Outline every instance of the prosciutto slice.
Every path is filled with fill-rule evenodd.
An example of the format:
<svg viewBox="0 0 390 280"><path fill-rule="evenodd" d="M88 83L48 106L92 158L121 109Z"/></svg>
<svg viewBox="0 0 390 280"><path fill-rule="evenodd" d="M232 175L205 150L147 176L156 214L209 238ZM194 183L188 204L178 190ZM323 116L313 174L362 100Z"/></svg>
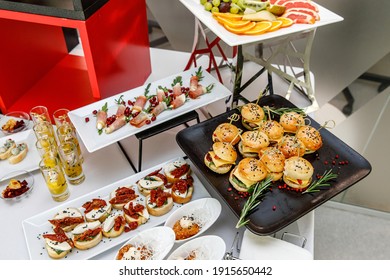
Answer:
<svg viewBox="0 0 390 280"><path fill-rule="evenodd" d="M182 94L181 87L180 83L176 83L173 87L172 89L173 91L172 93L174 97L176 97Z"/></svg>
<svg viewBox="0 0 390 280"><path fill-rule="evenodd" d="M141 95L142 96L138 96L134 104L133 108L132 113L134 113L142 111L147 101L147 98L145 96Z"/></svg>
<svg viewBox="0 0 390 280"><path fill-rule="evenodd" d="M119 104L117 110L116 115L119 116L124 114L126 107L125 105L121 104Z"/></svg>
<svg viewBox="0 0 390 280"><path fill-rule="evenodd" d="M145 112L141 111L137 116L130 121L130 124L136 127L141 127L146 124L146 121L150 119L149 118L147 114Z"/></svg>
<svg viewBox="0 0 390 280"><path fill-rule="evenodd" d="M157 96L157 100L160 102L162 102L166 96L165 97L165 92L161 89L157 89L157 94L156 92Z"/></svg>
<svg viewBox="0 0 390 280"><path fill-rule="evenodd" d="M191 99L195 99L197 98L207 92L205 91L203 86L199 84L198 84L197 88L195 90L191 90L190 88L190 90L188 94L188 95Z"/></svg>
<svg viewBox="0 0 390 280"><path fill-rule="evenodd" d="M170 103L172 109L175 109L181 106L185 103L186 99L186 97L184 93L174 99L171 103L171 105Z"/></svg>
<svg viewBox="0 0 390 280"><path fill-rule="evenodd" d="M190 91L193 91L197 89L199 82L199 77L197 76L191 76L190 81Z"/></svg>
<svg viewBox="0 0 390 280"><path fill-rule="evenodd" d="M165 102L160 102L157 106L152 109L151 113L155 116L157 116L162 112L167 109L167 106Z"/></svg>
<svg viewBox="0 0 390 280"><path fill-rule="evenodd" d="M99 130L104 129L102 128L106 127L107 113L106 111L100 110L99 110L96 115L96 128Z"/></svg>
<svg viewBox="0 0 390 280"><path fill-rule="evenodd" d="M126 124L126 119L125 115L121 114L123 115L118 116L114 122L108 127L105 130L106 134L109 134L117 130L122 127Z"/></svg>

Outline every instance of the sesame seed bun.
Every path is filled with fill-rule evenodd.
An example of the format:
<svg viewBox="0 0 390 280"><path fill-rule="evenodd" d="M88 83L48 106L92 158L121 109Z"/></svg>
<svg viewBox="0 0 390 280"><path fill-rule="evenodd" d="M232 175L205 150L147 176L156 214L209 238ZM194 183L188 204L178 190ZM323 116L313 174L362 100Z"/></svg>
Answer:
<svg viewBox="0 0 390 280"><path fill-rule="evenodd" d="M253 129L258 127L258 123L264 120L265 116L264 111L260 105L253 103L247 103L241 107L241 111L242 121L243 126L249 130L253 130Z"/></svg>
<svg viewBox="0 0 390 280"><path fill-rule="evenodd" d="M296 157L291 157L285 161L285 163L283 179L286 184L292 188L301 189L308 187L312 180L312 176L314 172L314 168L310 162L304 158L295 156Z"/></svg>
<svg viewBox="0 0 390 280"><path fill-rule="evenodd" d="M293 156L302 156L305 154L306 150L305 146L301 140L294 136L288 135L284 135L281 141L278 143L277 148L284 154L285 158L289 158Z"/></svg>
<svg viewBox="0 0 390 280"><path fill-rule="evenodd" d="M219 125L218 125L213 134L212 137L213 142L228 142L232 144L233 145L237 144L240 140L240 131L235 125L228 123L223 123Z"/></svg>
<svg viewBox="0 0 390 280"><path fill-rule="evenodd" d="M266 176L267 175L267 171L265 167L261 161L257 159L251 158L246 158L241 160L237 166L238 170L238 172L244 176L248 179L254 181L259 181L263 180Z"/></svg>
<svg viewBox="0 0 390 280"><path fill-rule="evenodd" d="M273 120L266 120L262 125L260 129L263 132L269 137L269 141L272 143L279 142L282 138L284 134L284 130L283 128L277 121Z"/></svg>
<svg viewBox="0 0 390 280"><path fill-rule="evenodd" d="M285 162L285 157L283 153L278 149L275 147L268 147L264 149L263 149L259 152L259 156L260 160L265 166L269 174L272 178L272 181L276 181L281 179L283 175L283 173Z"/></svg>
<svg viewBox="0 0 390 280"><path fill-rule="evenodd" d="M218 157L223 160L228 161L235 161L237 158L237 153L233 146L229 143L225 142L217 142L213 144L213 150Z"/></svg>
<svg viewBox="0 0 390 280"><path fill-rule="evenodd" d="M321 135L319 131L313 127L308 125L300 127L296 133L296 137L301 140L304 145L306 149L305 153L307 154L312 153L316 151L320 148L321 148L323 143Z"/></svg>
<svg viewBox="0 0 390 280"><path fill-rule="evenodd" d="M304 125L305 123L304 117L300 114L296 112L286 112L281 115L279 122L282 126L283 127L285 132L290 133L296 133L296 132L299 128L300 127Z"/></svg>

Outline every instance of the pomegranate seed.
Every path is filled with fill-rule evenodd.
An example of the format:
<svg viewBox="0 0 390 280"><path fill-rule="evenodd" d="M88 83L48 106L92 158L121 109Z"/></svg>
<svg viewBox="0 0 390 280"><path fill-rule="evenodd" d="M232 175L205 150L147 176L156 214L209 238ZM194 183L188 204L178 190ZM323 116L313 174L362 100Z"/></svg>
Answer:
<svg viewBox="0 0 390 280"><path fill-rule="evenodd" d="M151 122L151 120L146 120L146 124L150 124Z"/></svg>
<svg viewBox="0 0 390 280"><path fill-rule="evenodd" d="M89 122L90 118L89 120L89 117L86 117L85 120L85 122Z"/></svg>
<svg viewBox="0 0 390 280"><path fill-rule="evenodd" d="M153 115L151 118L151 121L155 121L156 120L156 116Z"/></svg>
<svg viewBox="0 0 390 280"><path fill-rule="evenodd" d="M95 116L97 114L97 110L94 110L93 113Z"/></svg>
<svg viewBox="0 0 390 280"><path fill-rule="evenodd" d="M127 102L129 106L133 106L134 105L132 101L131 100L127 100L129 101Z"/></svg>

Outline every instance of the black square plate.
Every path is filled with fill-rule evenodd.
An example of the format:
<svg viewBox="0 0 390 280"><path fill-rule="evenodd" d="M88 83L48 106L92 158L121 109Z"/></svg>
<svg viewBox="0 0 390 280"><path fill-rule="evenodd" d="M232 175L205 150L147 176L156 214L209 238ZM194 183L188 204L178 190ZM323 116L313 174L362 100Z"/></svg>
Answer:
<svg viewBox="0 0 390 280"><path fill-rule="evenodd" d="M368 175L371 171L371 164L358 153L326 129L322 128L320 132L323 139L323 145L316 153L303 156L311 162L315 170L312 180L316 180L316 175L321 175L327 170L332 169L339 177L328 187L322 187L320 192L304 194L277 187L284 185L282 181L273 183L271 188L265 192L260 205L248 217L250 221L247 225L248 229L257 235L267 235L275 233L353 185ZM224 122L229 122L228 117L235 113L239 113L238 109L234 109L183 130L177 134L176 139L180 147L207 180L210 185L223 199L238 218L246 199L242 197L231 186L228 180L230 173L221 175L213 172L204 164L204 156L212 148L212 133L218 125ZM270 95L262 98L258 105L278 108L295 107L291 102L279 95ZM320 125L308 116L312 126L318 129ZM245 131L240 121L233 124ZM236 164L242 159L239 154Z"/></svg>

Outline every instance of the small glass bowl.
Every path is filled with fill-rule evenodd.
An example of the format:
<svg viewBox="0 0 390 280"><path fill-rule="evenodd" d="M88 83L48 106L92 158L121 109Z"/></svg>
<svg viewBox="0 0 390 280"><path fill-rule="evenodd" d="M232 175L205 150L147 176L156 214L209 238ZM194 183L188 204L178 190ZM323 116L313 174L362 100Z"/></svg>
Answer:
<svg viewBox="0 0 390 280"><path fill-rule="evenodd" d="M34 179L33 175L29 172L24 170L20 170L18 171L14 171L7 174L3 177L0 180L0 197L5 200L8 201L20 200L21 199L28 196L31 192L33 188L34 184ZM12 178L21 182L26 179L28 189L27 191L17 196L10 198L5 198L4 196L4 192L9 184Z"/></svg>
<svg viewBox="0 0 390 280"><path fill-rule="evenodd" d="M4 117L0 119L0 127L2 132L6 135L11 135L25 130L28 129L30 122L30 117L26 112L20 111L13 111L15 112L10 112L3 116ZM3 129L3 128L10 119L13 119L17 121L21 121L24 123L17 128L12 130Z"/></svg>

